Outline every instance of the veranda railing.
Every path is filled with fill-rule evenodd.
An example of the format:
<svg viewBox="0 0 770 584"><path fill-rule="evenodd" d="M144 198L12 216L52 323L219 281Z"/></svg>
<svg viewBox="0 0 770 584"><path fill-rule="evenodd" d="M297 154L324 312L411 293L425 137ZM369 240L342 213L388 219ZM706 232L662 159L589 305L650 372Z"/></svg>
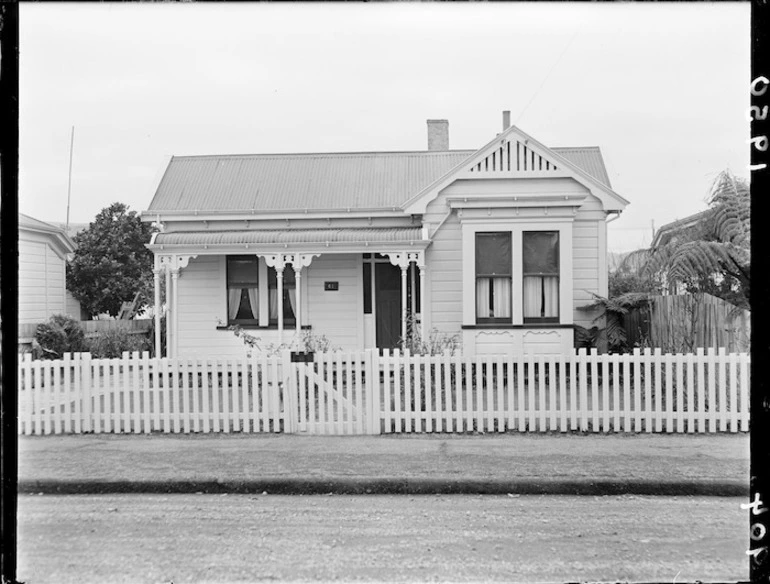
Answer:
<svg viewBox="0 0 770 584"><path fill-rule="evenodd" d="M119 359L91 359L89 354L74 354L55 361L34 361L27 355L19 363L19 430L20 434L192 432L291 432L319 434L366 434L420 432L736 432L749 430L749 356L720 350L677 355L637 351L624 355L578 352L562 356L537 357L483 356L469 358L458 355L421 356L395 352L318 353L308 362L294 362L289 353L226 359L155 359L146 354L125 354Z"/></svg>

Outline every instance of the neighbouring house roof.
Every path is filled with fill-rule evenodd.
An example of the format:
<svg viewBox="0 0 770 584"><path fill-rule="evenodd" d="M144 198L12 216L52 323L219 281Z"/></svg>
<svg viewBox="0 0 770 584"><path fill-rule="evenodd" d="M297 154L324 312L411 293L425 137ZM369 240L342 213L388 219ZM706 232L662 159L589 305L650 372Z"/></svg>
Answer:
<svg viewBox="0 0 770 584"><path fill-rule="evenodd" d="M157 233L153 241L153 245L186 246L224 246L257 244L266 245L310 244L315 245L322 245L352 243L361 244L398 243L411 245L422 240L421 227L406 227L404 228L360 228L326 229L272 230L249 230Z"/></svg>
<svg viewBox="0 0 770 584"><path fill-rule="evenodd" d="M299 210L317 211L349 209L360 210L395 209L474 154L477 150L440 151L235 155L191 156L172 157L146 213L170 211L233 212ZM551 149L607 187L611 185L598 147L557 148Z"/></svg>
<svg viewBox="0 0 770 584"><path fill-rule="evenodd" d="M679 234L697 225L701 222L707 219L712 211L710 208L664 225L659 228L655 234L654 238L651 245L652 248L667 244Z"/></svg>
<svg viewBox="0 0 770 584"><path fill-rule="evenodd" d="M70 236L66 234L64 230L54 225L39 220L24 214L18 213L20 238L24 231L42 233L48 235L62 256L75 251L76 245Z"/></svg>

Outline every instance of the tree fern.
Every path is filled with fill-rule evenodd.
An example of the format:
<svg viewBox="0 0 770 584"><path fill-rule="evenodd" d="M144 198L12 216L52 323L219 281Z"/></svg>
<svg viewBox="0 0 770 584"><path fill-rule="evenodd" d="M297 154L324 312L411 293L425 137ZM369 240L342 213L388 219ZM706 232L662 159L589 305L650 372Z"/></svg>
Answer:
<svg viewBox="0 0 770 584"><path fill-rule="evenodd" d="M712 186L708 198L709 210L695 226L682 230L666 244L635 252L625 259L623 267L627 269L637 268L644 277L664 276L669 285L686 284L691 291L701 291L713 284L715 275L719 275L734 284L730 300L744 306L748 305L750 297L750 194L748 182L726 170L719 174Z"/></svg>

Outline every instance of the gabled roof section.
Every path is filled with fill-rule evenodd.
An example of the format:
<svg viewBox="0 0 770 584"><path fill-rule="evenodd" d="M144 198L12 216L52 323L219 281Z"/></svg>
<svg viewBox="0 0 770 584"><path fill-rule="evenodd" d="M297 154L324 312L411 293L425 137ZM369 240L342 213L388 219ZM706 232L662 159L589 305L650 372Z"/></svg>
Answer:
<svg viewBox="0 0 770 584"><path fill-rule="evenodd" d="M62 257L75 251L76 246L71 237L66 234L64 230L54 225L39 220L19 212L18 216L20 239L25 231L41 233L48 236L55 249Z"/></svg>
<svg viewBox="0 0 770 584"><path fill-rule="evenodd" d="M375 211L397 215L413 212L407 208L443 179L454 180L459 172L488 158L502 137L512 143L528 141L527 152L530 158L535 154L546 161L545 172L560 176L579 176L597 188L611 192L609 180L599 149L592 147L546 149L520 132L514 136L512 127L480 150L340 153L183 156L170 156L159 178L150 206L142 213L146 218L163 215L180 217L214 215L269 215L278 213L369 212ZM526 177L534 176L528 161Z"/></svg>
<svg viewBox="0 0 770 584"><path fill-rule="evenodd" d="M629 202L612 190L598 148L549 149L515 126L511 126L480 149L436 180L406 202L402 208L408 213L423 213L428 203L436 197L441 190L458 179L531 178L567 177L572 178L584 186L601 201L606 211L621 211Z"/></svg>

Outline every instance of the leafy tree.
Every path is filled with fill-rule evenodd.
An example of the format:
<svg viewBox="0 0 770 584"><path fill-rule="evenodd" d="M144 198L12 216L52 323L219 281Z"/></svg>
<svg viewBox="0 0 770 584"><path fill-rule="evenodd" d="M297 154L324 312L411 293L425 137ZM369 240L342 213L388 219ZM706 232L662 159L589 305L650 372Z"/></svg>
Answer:
<svg viewBox="0 0 770 584"><path fill-rule="evenodd" d="M681 233L670 241L654 248L639 251L627 257L626 262L641 261L640 275L644 277L657 277L662 275L670 286L682 285L687 292L707 292L745 308L749 307L750 293L750 194L748 182L726 170L719 174L712 186L708 199L710 208L698 225Z"/></svg>
<svg viewBox="0 0 770 584"><path fill-rule="evenodd" d="M627 269L618 269L609 273L608 282L608 298L615 298L630 293L645 293L651 295L657 295L661 293L662 285L659 278L649 277Z"/></svg>
<svg viewBox="0 0 770 584"><path fill-rule="evenodd" d="M127 206L121 203L114 203L99 213L89 227L74 237L77 248L74 258L67 266L67 287L85 310L92 316L106 312L113 316L118 314L123 302L133 300L136 293L140 293L138 305L147 304L152 295L152 272L153 260L152 253L144 246L149 242L152 231L150 224L142 222L136 211L129 211Z"/></svg>

